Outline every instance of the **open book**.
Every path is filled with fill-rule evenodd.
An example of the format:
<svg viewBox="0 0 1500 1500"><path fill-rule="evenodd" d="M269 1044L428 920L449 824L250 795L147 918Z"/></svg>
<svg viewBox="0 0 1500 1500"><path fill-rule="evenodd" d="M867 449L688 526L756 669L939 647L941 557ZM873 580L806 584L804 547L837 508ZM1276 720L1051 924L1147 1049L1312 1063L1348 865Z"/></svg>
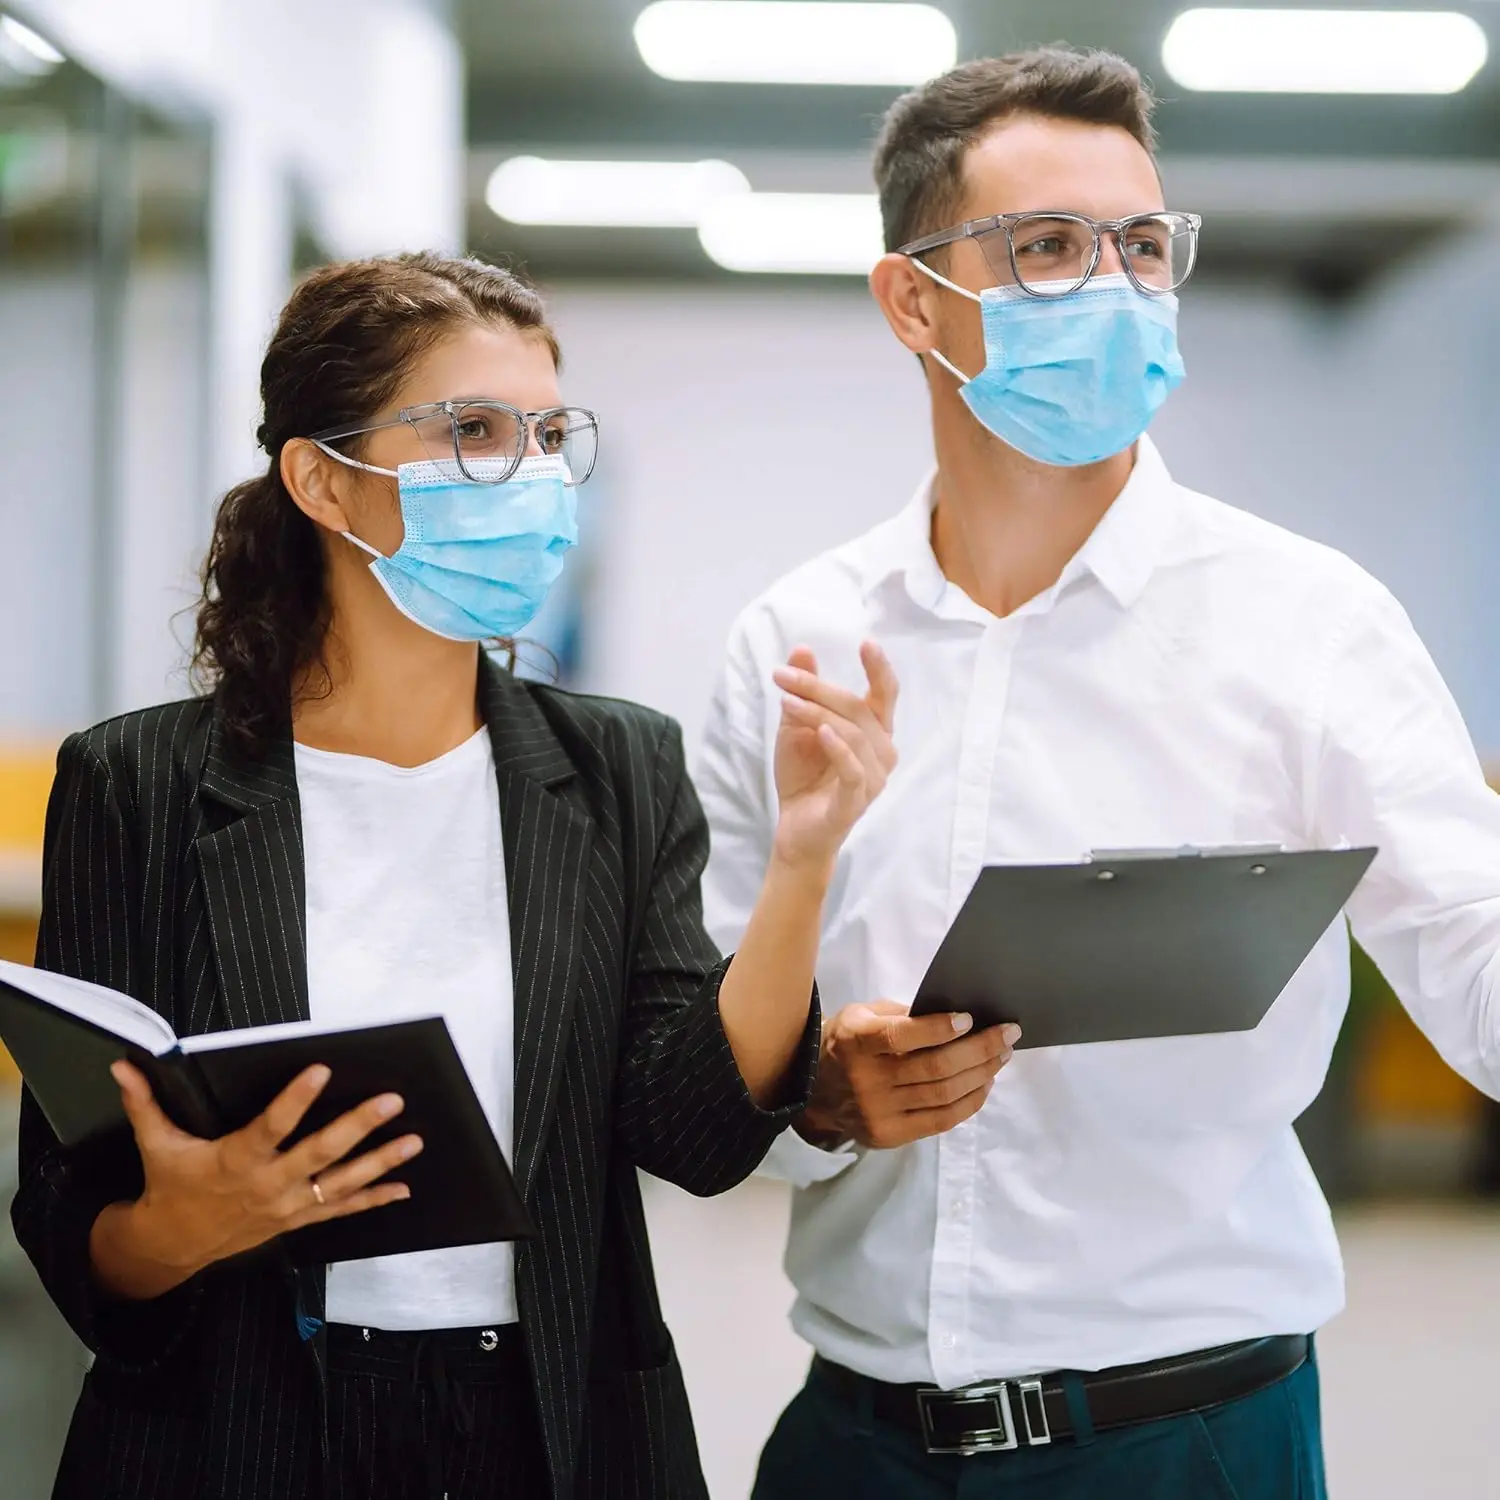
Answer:
<svg viewBox="0 0 1500 1500"><path fill-rule="evenodd" d="M424 1151L388 1175L411 1186L411 1198L350 1217L308 1226L283 1237L286 1248L301 1263L322 1263L528 1237L534 1232L514 1180L441 1016L352 1029L320 1028L309 1022L217 1032L180 1039L162 1016L124 993L0 960L0 1036L60 1141L69 1148L129 1125L109 1066L123 1056L145 1073L163 1110L181 1129L212 1139L249 1124L300 1071L319 1062L331 1068L331 1079L288 1144L292 1145L375 1094L395 1091L406 1101L403 1112L355 1147L355 1155L410 1131L424 1138Z"/></svg>

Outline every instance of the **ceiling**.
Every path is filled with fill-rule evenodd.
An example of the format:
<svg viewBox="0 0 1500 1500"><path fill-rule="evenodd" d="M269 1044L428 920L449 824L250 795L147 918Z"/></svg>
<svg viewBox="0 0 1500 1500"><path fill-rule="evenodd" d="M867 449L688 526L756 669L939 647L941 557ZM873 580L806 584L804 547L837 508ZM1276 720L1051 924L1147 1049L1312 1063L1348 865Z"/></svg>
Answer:
<svg viewBox="0 0 1500 1500"><path fill-rule="evenodd" d="M957 26L961 58L993 54L1057 40L1115 50L1135 61L1159 88L1162 161L1172 202L1207 214L1202 275L1278 274L1295 277L1315 291L1344 294L1437 236L1500 217L1500 0L1399 0L1403 9L1468 9L1491 34L1491 60L1464 92L1448 97L1312 97L1191 94L1174 88L1159 66L1161 39L1181 4L1157 0L936 0ZM690 158L721 155L741 166L756 189L869 191L868 152L880 116L898 89L673 83L650 74L636 52L630 28L645 0L457 0L454 11L467 59L471 248L518 257L538 276L716 276L691 231L523 229L497 220L483 205L483 185L494 164L519 150L564 156Z"/></svg>

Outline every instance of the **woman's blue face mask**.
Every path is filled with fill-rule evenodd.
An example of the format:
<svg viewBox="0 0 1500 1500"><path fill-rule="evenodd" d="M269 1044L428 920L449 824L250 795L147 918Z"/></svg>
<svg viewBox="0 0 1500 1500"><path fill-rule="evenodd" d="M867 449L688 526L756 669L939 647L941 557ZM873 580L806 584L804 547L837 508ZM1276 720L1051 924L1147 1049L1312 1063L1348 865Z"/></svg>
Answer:
<svg viewBox="0 0 1500 1500"><path fill-rule="evenodd" d="M358 462L319 442L321 450L344 464L397 478L404 531L402 545L388 558L348 531L344 538L371 555L370 571L399 611L433 633L454 640L481 641L514 637L534 619L562 570L564 554L577 542L576 495L562 457L541 456L524 459L511 477L499 483L469 483L452 460L405 463L394 471ZM485 459L468 465L480 479L509 467L509 459Z"/></svg>
<svg viewBox="0 0 1500 1500"><path fill-rule="evenodd" d="M985 367L973 377L966 376L936 349L932 356L963 383L959 392L978 421L1007 444L1039 462L1059 467L1097 463L1134 445L1185 373L1176 335L1178 303L1175 295L1145 296L1123 274L1096 276L1077 291L1042 298L1010 286L992 287L977 295L915 261L930 278L980 304L986 351Z"/></svg>

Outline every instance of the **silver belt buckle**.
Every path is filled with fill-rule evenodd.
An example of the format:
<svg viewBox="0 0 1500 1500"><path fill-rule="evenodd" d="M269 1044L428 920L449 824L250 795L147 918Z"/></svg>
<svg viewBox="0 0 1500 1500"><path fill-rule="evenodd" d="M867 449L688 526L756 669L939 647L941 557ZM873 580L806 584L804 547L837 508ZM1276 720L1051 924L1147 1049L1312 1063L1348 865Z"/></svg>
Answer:
<svg viewBox="0 0 1500 1500"><path fill-rule="evenodd" d="M1011 1382L1001 1381L975 1385L952 1391L918 1390L916 1396L927 1453L965 1456L1018 1449L1022 1442L1013 1413L1010 1394ZM1016 1382L1027 1446L1044 1446L1052 1442L1039 1379ZM958 1442L940 1442L934 1430L933 1409L940 1403L948 1409L950 1421L954 1415L974 1418L972 1424L963 1426Z"/></svg>

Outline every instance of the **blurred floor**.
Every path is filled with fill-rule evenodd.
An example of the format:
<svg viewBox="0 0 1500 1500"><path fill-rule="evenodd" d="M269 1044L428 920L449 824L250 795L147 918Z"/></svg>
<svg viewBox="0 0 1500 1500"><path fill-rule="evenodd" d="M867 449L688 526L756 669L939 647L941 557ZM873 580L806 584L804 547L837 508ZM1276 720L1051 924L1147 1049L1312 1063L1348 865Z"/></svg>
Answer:
<svg viewBox="0 0 1500 1500"><path fill-rule="evenodd" d="M1417 1496L1441 1496L1443 1500L1496 1500L1500 1495L1500 1447L1495 1438L1494 1394L1500 1387L1500 1212L1459 1207L1383 1206L1345 1210L1339 1217L1348 1273L1348 1309L1319 1338L1331 1500L1410 1500ZM648 1200L664 1301L688 1375L713 1500L746 1500L760 1444L805 1371L806 1351L786 1325L790 1287L765 1267L779 1263L787 1213L786 1194L775 1184L754 1181L727 1198L705 1205L653 1181Z"/></svg>

